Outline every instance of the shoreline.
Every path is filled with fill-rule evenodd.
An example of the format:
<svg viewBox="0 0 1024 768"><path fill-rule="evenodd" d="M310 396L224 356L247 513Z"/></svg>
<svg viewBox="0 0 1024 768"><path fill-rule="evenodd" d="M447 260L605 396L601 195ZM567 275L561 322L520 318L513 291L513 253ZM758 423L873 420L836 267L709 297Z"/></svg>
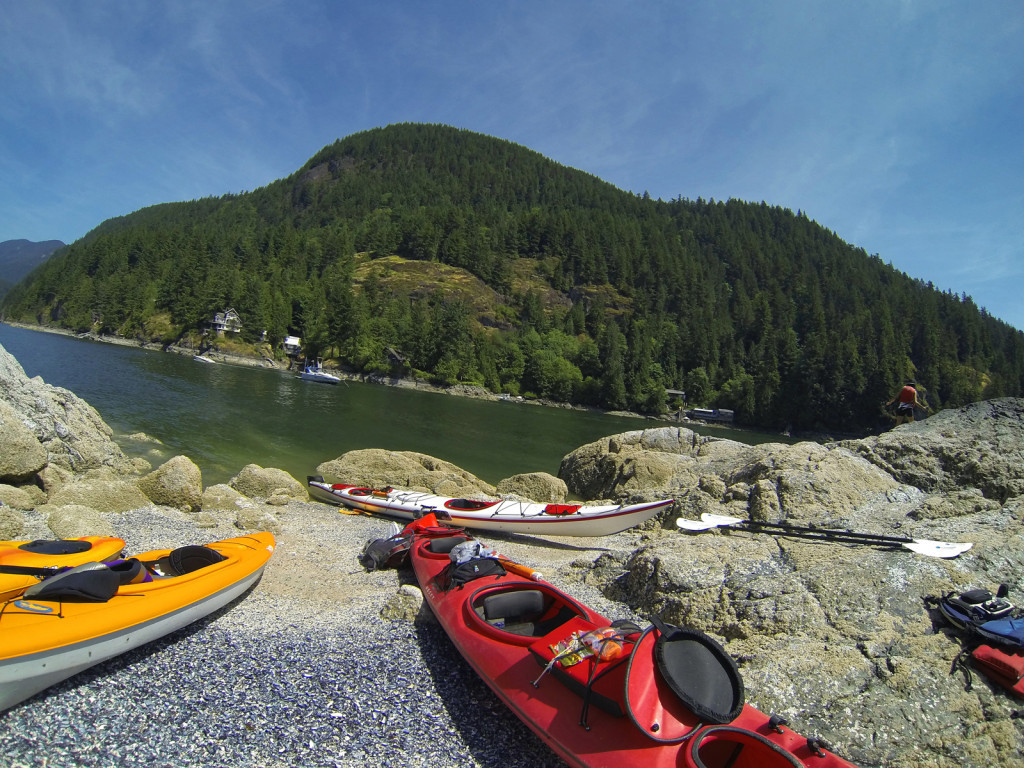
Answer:
<svg viewBox="0 0 1024 768"><path fill-rule="evenodd" d="M480 386L464 384L439 386L417 378L393 377L382 374L361 374L330 367L329 372L344 380L496 402L509 401L513 404L565 409L640 420L679 425L710 437L719 437L713 433L719 430L761 435L783 443L792 443L805 440L820 443L849 438L818 434L778 434L734 424L720 424L666 414L655 416L628 411L610 411L598 408L541 399L510 398L506 395L496 394ZM2 320L1 322L12 327L64 336L70 338L194 357L198 355L197 350L175 345L167 345L116 336L87 333L79 334L57 327ZM261 356L241 355L216 349L201 355L217 363L254 368L274 369L284 372L294 369L292 365Z"/></svg>

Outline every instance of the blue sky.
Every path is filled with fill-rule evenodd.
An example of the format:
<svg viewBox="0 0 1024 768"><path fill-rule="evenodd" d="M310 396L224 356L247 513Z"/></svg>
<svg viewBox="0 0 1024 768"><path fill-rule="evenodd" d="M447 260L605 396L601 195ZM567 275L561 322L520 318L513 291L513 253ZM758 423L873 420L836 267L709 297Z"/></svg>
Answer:
<svg viewBox="0 0 1024 768"><path fill-rule="evenodd" d="M664 198L740 199L798 209L847 241L942 290L968 294L994 315L1024 330L1024 3L1019 0L863 0L857 3L789 0L588 1L376 2L253 0L104 1L0 0L0 240L76 240L104 220L153 204L250 190L291 174L324 145L356 132L397 122L443 123L510 140L633 192Z"/></svg>

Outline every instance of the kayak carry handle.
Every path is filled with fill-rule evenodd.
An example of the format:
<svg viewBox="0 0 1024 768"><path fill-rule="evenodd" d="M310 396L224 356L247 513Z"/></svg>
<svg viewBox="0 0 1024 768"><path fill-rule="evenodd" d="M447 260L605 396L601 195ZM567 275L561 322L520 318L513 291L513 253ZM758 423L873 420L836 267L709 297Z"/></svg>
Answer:
<svg viewBox="0 0 1024 768"><path fill-rule="evenodd" d="M807 746L811 753L818 757L826 757L825 751L823 750L829 746L824 740L819 737L809 737L807 740Z"/></svg>
<svg viewBox="0 0 1024 768"><path fill-rule="evenodd" d="M768 723L768 727L775 732L779 734L783 733L782 727L790 724L783 716L776 714L772 714L769 719Z"/></svg>

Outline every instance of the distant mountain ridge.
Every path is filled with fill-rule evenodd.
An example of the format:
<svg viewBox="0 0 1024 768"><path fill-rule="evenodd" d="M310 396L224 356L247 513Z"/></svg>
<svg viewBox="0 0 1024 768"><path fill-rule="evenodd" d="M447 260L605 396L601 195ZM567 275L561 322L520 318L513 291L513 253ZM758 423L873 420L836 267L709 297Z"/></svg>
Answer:
<svg viewBox="0 0 1024 768"><path fill-rule="evenodd" d="M62 241L54 240L39 242L34 242L24 239L19 239L0 242L0 300L16 284L38 266L45 262L54 252L65 245Z"/></svg>
<svg viewBox="0 0 1024 768"><path fill-rule="evenodd" d="M103 222L11 291L0 305L2 317L172 343L186 337L198 343L214 315L233 307L242 321L241 340L277 345L288 335L301 336L306 354L328 358L357 371L482 385L499 392L650 414L692 406L732 409L738 422L765 427L866 429L884 424L883 404L911 377L934 408L1024 393L1024 334L992 317L966 296L943 293L845 242L798 211L734 200L655 200L631 193L508 141L442 125L400 124L354 134L323 148L292 175L249 193L158 205Z"/></svg>

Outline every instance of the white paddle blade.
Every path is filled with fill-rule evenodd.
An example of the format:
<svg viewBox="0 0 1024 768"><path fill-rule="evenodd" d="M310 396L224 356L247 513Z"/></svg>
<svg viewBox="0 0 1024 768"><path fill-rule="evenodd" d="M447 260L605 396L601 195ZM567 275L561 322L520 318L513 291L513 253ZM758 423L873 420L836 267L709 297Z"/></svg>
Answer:
<svg viewBox="0 0 1024 768"><path fill-rule="evenodd" d="M937 558L949 559L954 558L973 548L973 543L955 543L927 540L914 540L903 545L904 547L916 553Z"/></svg>
<svg viewBox="0 0 1024 768"><path fill-rule="evenodd" d="M696 521L683 518L677 518L676 525L683 530L696 531L704 531L711 530L718 527L718 524L701 521Z"/></svg>
<svg viewBox="0 0 1024 768"><path fill-rule="evenodd" d="M701 517L702 521L713 524L717 526L725 526L739 524L747 522L746 520L740 518L709 513L702 513Z"/></svg>

